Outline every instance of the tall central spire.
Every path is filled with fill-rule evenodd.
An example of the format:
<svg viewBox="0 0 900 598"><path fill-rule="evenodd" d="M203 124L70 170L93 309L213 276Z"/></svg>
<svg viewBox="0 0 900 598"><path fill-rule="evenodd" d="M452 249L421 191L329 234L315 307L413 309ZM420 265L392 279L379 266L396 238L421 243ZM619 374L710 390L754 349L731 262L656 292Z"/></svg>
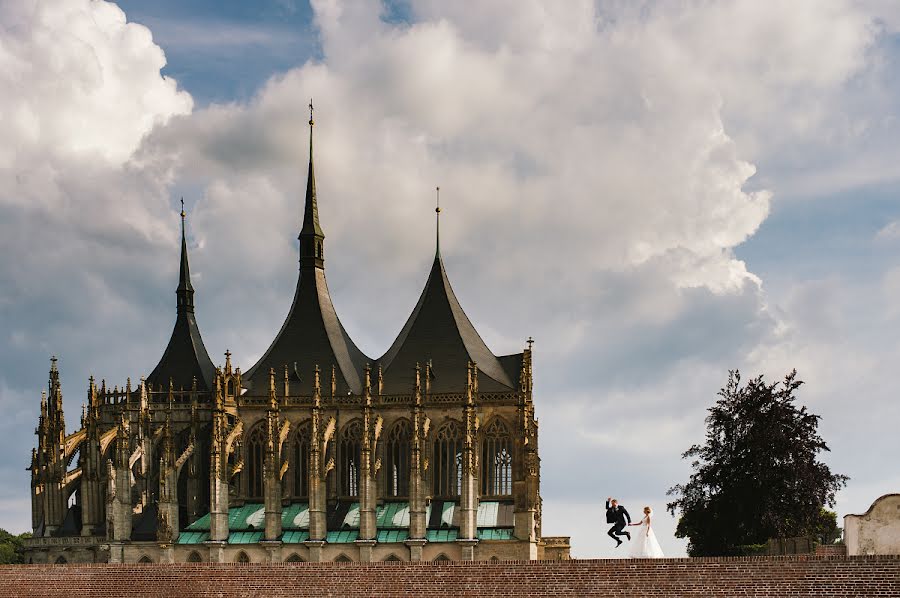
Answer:
<svg viewBox="0 0 900 598"><path fill-rule="evenodd" d="M184 201L182 197L181 202L181 254L180 263L179 284L176 290L177 300L177 313L194 313L194 305L193 300L194 290L191 283L185 232L185 220Z"/></svg>
<svg viewBox="0 0 900 598"><path fill-rule="evenodd" d="M324 235L319 222L314 171L313 152L313 103L310 99L309 140L310 146L309 155L308 178L302 227L298 238L300 242L300 270L313 267L324 269Z"/></svg>
<svg viewBox="0 0 900 598"><path fill-rule="evenodd" d="M438 185L436 188L436 206L435 210L436 214L436 258L440 258L440 214L441 210L440 205L440 188Z"/></svg>

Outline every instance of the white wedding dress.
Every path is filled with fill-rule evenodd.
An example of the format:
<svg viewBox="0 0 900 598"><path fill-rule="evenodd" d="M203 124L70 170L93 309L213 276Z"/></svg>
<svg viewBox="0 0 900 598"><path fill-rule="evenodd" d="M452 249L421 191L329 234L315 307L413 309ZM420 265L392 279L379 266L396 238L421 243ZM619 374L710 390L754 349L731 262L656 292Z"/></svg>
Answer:
<svg viewBox="0 0 900 598"><path fill-rule="evenodd" d="M651 516L647 515L642 519L641 524L630 528L631 538L630 556L633 558L663 558L664 555L659 545L652 527L649 525Z"/></svg>

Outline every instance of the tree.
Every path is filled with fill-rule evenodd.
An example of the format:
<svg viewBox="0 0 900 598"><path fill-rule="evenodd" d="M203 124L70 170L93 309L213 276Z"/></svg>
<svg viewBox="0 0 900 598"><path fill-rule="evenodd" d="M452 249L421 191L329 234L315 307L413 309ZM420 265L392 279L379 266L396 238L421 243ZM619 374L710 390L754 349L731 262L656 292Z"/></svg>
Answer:
<svg viewBox="0 0 900 598"><path fill-rule="evenodd" d="M820 417L796 406L794 392L804 383L796 378L796 369L788 374L781 383L765 384L762 374L741 387L740 372L729 371L728 384L718 392L719 398L709 410L705 444L691 446L681 457L693 459L691 476L686 484L673 486L667 493L676 498L666 506L671 514L681 513L675 536L689 539L688 552L691 556L743 554L746 546L764 544L771 538L827 535L830 527L823 506L834 506L836 491L846 485L847 476L832 474L827 465L817 460L818 454L829 449L817 431Z"/></svg>
<svg viewBox="0 0 900 598"><path fill-rule="evenodd" d="M23 554L24 550L24 539L31 537L31 533L24 533L17 536L10 533L0 528L0 564L15 564L24 562Z"/></svg>

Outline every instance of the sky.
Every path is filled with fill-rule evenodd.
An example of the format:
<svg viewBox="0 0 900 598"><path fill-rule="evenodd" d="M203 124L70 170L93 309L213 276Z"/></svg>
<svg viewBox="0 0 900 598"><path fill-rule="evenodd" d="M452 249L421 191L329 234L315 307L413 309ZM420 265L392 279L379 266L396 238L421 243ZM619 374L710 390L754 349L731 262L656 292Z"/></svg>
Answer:
<svg viewBox="0 0 900 598"><path fill-rule="evenodd" d="M90 374L116 385L149 373L163 352L174 320L179 248L179 197L185 197L197 319L207 348L218 364L227 348L246 370L274 339L292 301L308 151L308 102L315 99L317 192L328 254L327 280L341 321L366 354L380 356L396 337L424 285L434 251L434 187L441 186L441 249L456 295L495 354L521 352L529 335L535 339L535 401L540 424L545 535L571 535L574 557L613 557L602 510L606 496L615 496L634 512L649 504L664 552L683 556L686 542L673 537L676 520L665 513L666 490L690 475L681 453L703 438L705 415L731 368L776 380L795 367L804 382L798 400L821 417L820 432L832 450L823 456L833 471L851 476L835 507L840 516L862 512L882 494L900 491L897 389L892 374L900 358L900 32L900 4L886 0L798 0L779 4L746 0L664 2L499 0L475 4L409 0L380 4L334 0L235 2L0 0L0 409L0 527L21 533L30 527L28 462L51 354L59 357L68 426L76 426Z"/></svg>

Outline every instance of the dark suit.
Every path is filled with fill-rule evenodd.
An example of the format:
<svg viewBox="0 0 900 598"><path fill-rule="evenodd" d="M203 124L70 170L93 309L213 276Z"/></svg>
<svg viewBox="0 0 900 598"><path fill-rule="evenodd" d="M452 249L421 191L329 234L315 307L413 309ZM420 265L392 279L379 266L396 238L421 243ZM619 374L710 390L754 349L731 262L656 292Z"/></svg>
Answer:
<svg viewBox="0 0 900 598"><path fill-rule="evenodd" d="M614 509L610 504L607 500L606 507L607 523L613 523L613 527L608 531L608 535L616 541L618 546L622 542L616 536L626 536L630 541L630 533L623 531L627 524L631 522L630 515L622 505L617 505Z"/></svg>

